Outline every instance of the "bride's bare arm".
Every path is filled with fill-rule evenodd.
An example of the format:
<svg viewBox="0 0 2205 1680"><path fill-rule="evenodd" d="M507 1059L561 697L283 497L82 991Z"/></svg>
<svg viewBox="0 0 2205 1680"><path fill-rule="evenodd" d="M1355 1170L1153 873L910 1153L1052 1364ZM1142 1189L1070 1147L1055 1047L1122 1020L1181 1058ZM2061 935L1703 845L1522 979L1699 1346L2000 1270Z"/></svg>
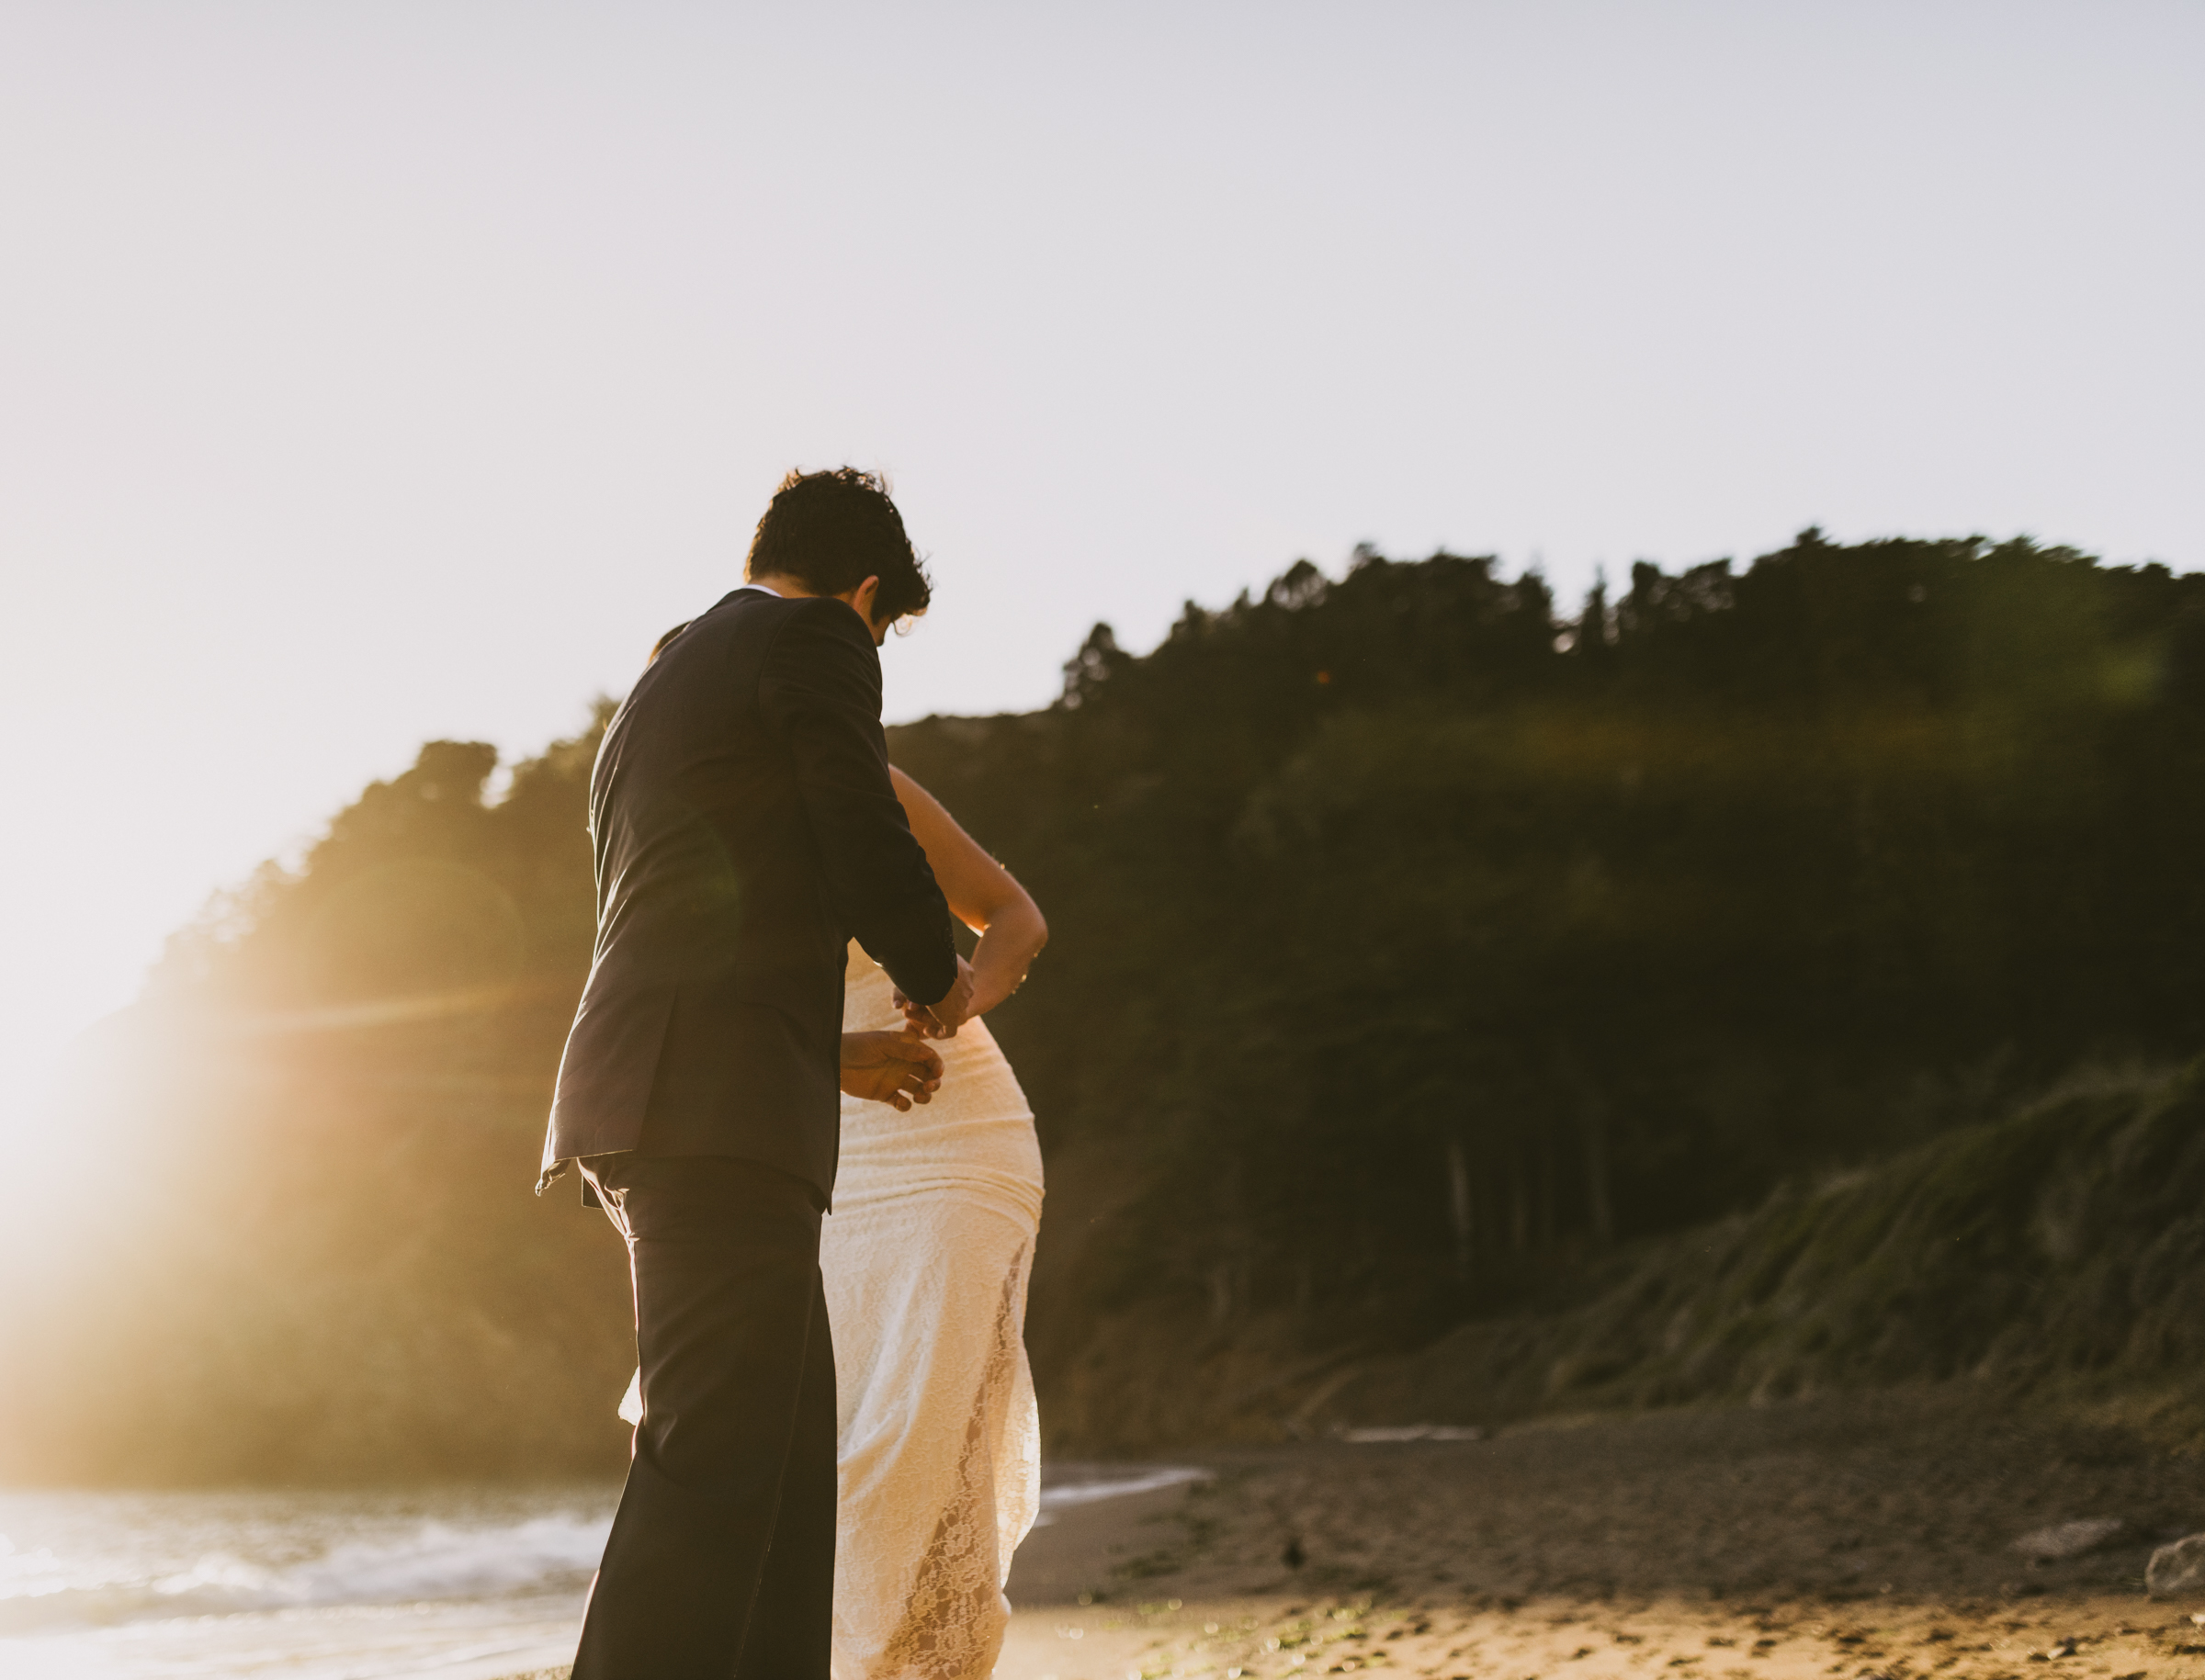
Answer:
<svg viewBox="0 0 2205 1680"><path fill-rule="evenodd" d="M978 1017L1015 992L1047 938L1046 923L1034 900L1008 872L967 834L940 803L903 772L891 768L891 777L915 837L920 842L953 913L981 936L972 957L976 994L967 1019Z"/></svg>

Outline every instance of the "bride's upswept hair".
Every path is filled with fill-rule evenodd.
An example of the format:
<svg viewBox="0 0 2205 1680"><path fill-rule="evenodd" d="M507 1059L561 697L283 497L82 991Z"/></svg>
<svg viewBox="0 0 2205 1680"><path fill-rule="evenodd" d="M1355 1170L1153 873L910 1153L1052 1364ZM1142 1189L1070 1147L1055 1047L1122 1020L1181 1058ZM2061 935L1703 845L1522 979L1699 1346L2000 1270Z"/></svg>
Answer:
<svg viewBox="0 0 2205 1680"><path fill-rule="evenodd" d="M647 667L654 662L669 645L689 626L693 620L684 620L672 627L661 636L653 645L647 659Z"/></svg>
<svg viewBox="0 0 2205 1680"><path fill-rule="evenodd" d="M931 600L931 581L913 548L884 479L878 474L847 467L814 472L791 471L782 481L756 529L745 566L748 577L786 575L821 595L841 595L874 575L881 580L874 611L877 618L894 620L924 613Z"/></svg>

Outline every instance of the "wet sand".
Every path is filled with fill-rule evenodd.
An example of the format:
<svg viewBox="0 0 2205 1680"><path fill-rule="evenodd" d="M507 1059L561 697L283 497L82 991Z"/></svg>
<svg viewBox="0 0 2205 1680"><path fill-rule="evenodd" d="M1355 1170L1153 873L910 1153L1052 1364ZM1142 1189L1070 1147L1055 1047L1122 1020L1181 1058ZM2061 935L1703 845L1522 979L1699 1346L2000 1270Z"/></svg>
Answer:
<svg viewBox="0 0 2205 1680"><path fill-rule="evenodd" d="M1004 1680L1158 1680L1166 1675L1269 1680L1383 1668L1425 1676L1756 1675L2205 1675L2205 1603L2152 1604L2142 1590L2144 1562L2160 1539L2205 1528L2205 1465L2153 1452L2121 1432L2017 1418L1939 1394L1543 1424L1470 1443L1322 1444L1189 1455L1217 1472L1208 1484L1070 1511L1029 1540L1012 1574L1016 1617L998 1674ZM2125 1527L2105 1548L2063 1561L2031 1562L2011 1542L2048 1524L2117 1517Z"/></svg>

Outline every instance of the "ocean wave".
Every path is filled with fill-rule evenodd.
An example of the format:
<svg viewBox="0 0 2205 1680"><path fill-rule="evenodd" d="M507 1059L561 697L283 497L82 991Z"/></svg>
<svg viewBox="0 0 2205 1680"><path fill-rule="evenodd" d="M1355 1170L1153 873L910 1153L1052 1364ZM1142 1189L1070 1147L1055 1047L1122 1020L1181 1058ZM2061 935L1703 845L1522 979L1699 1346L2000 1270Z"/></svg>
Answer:
<svg viewBox="0 0 2205 1680"><path fill-rule="evenodd" d="M340 1543L314 1560L272 1570L216 1553L153 1584L154 1592L174 1601L232 1609L398 1603L426 1599L496 1596L550 1588L588 1574L597 1564L609 1531L610 1518L547 1515L513 1525L462 1527L429 1520L403 1540Z"/></svg>
<svg viewBox="0 0 2205 1680"><path fill-rule="evenodd" d="M356 1494L0 1494L0 1639L43 1630L243 1613L507 1599L533 1595L580 1594L602 1554L611 1520L612 1490L544 1490L525 1494L449 1492L413 1495ZM1041 1521L1069 1506L1159 1490L1204 1477L1198 1468L1157 1464L1054 1463L1045 1468Z"/></svg>
<svg viewBox="0 0 2205 1680"><path fill-rule="evenodd" d="M545 1511L514 1520L470 1522L437 1517L399 1522L364 1516L351 1526L367 1533L346 1539L343 1512L317 1512L308 1524L276 1514L217 1526L180 1525L164 1546L161 1536L140 1534L141 1544L115 1550L63 1544L17 1549L0 1537L0 1634L64 1624L109 1625L121 1621L259 1611L493 1598L581 1589L599 1560L610 1527L609 1512ZM201 1536L215 1542L197 1550L183 1547Z"/></svg>
<svg viewBox="0 0 2205 1680"><path fill-rule="evenodd" d="M1212 1471L1190 1466L1113 1464L1066 1464L1045 1466L1045 1482L1039 1499L1041 1508L1036 1526L1048 1526L1055 1513L1063 1508L1105 1499L1132 1495L1207 1479Z"/></svg>

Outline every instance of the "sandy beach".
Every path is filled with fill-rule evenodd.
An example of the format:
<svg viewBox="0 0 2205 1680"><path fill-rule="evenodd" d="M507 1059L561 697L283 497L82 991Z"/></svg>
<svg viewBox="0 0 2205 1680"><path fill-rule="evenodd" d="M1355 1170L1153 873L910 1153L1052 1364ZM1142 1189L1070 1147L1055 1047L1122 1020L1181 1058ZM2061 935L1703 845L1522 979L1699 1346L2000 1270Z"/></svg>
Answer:
<svg viewBox="0 0 2205 1680"><path fill-rule="evenodd" d="M1018 1616L999 1672L1005 1680L1110 1680L1206 1675L1249 1680L1388 1668L1426 1676L1623 1675L1677 1671L1728 1675L2018 1674L2044 1663L2088 1675L2205 1675L2205 1631L2189 1618L2205 1604L2153 1604L2143 1592L2143 1569L2155 1542L2205 1527L2205 1466L2150 1451L2128 1433L2046 1418L2023 1419L1934 1393L1553 1422L1473 1442L1328 1443L1196 1455L1216 1476L1206 1484L1074 1511L1031 1539L1013 1574ZM2062 1561L2031 1560L2013 1542L2050 1525L2098 1517L2123 1524L2101 1547Z"/></svg>
<svg viewBox="0 0 2205 1680"><path fill-rule="evenodd" d="M2014 1675L2044 1664L2098 1676L2205 1674L2205 1629L2188 1618L2205 1605L2147 1601L2143 1569L2155 1542L2205 1527L2205 1465L2156 1453L2125 1431L1991 1412L1946 1395L1888 1395L1764 1408L1555 1422L1473 1442L1326 1443L1206 1454L1209 1483L1071 1512L1028 1540L1012 1583L1019 1612L998 1674L1009 1680L1118 1680L1135 1675L1334 1675L1383 1666L1421 1675L1640 1675L1675 1669L1715 1675ZM2083 1519L2120 1519L2122 1530L2079 1558L2031 1559L2012 1545L2036 1529Z"/></svg>
<svg viewBox="0 0 2205 1680"><path fill-rule="evenodd" d="M2115 1677L2205 1675L2205 1602L2154 1603L2143 1594L2143 1569L2155 1543L2205 1528L2205 1463L2154 1451L2127 1432L2046 1415L2018 1416L1944 1392L1540 1423L1475 1441L1322 1442L1189 1453L1210 1481L1064 1510L1022 1549L1011 1586L1016 1615L997 1674L1003 1680L1279 1680L1382 1669L1442 1680L1689 1674L1725 1677L1950 1675L1963 1680L2050 1672ZM2067 1559L2031 1558L2014 1542L2055 1524L2095 1518L2123 1525L2100 1546Z"/></svg>

